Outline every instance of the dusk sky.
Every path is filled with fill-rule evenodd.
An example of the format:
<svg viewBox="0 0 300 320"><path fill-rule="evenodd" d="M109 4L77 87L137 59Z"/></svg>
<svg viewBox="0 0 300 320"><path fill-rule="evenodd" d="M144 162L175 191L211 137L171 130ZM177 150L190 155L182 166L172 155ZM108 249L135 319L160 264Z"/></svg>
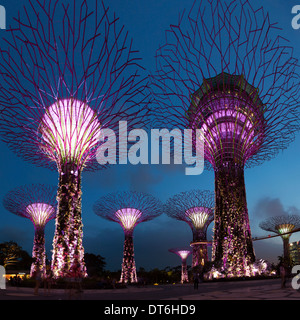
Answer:
<svg viewBox="0 0 300 320"><path fill-rule="evenodd" d="M178 193L195 189L214 191L214 171L205 171L201 176L185 176L185 166L139 165L117 165L105 170L94 172L83 172L82 183L83 196L82 209L82 216L84 227L84 242L85 252L99 254L106 258L107 269L116 270L121 269L124 234L120 225L100 218L93 211L93 205L101 196L115 191L132 190L150 193L164 202L170 197ZM245 171L245 180L250 223L253 237L267 235L265 231L261 230L258 226L261 221L270 216L285 214L292 208L293 213L300 213L300 134L296 134L296 140L274 159L263 164ZM155 52L164 42L164 33L170 24L177 24L179 13L190 8L195 0L105 0L104 3L120 18L120 22L127 29L136 49L140 51L141 63L147 74L155 70ZM164 215L151 221L138 225L134 233L135 254L137 269L142 266L148 270L156 267L177 266L180 262L177 256L167 251L171 248L188 246L192 239L192 233L187 223L176 221ZM5 144L0 142L1 167L0 174L0 196L1 202L6 193L17 187L34 183L58 184L58 173L38 167L24 161L11 151ZM291 23L293 16L291 12L294 5L300 5L300 1L264 0L260 1L252 0L252 5L257 8L263 6L265 11L270 13L271 22L277 22L282 31L278 30L281 35L290 41L290 45L294 48L294 57L300 58L300 30L293 30ZM0 211L0 242L15 241L31 254L34 232L33 226L30 221L14 215L6 211L1 204ZM277 256L282 255L283 247L281 238L254 242L256 257L265 259L277 263ZM6 8L7 25L13 24L13 19L28 1L24 0L1 0L0 4ZM46 245L48 257L50 260L55 223L51 220L46 229ZM291 236L291 242L300 241L300 232ZM208 240L212 239L212 223L208 231ZM0 39L6 31L0 30ZM188 259L188 264L191 264L191 255Z"/></svg>

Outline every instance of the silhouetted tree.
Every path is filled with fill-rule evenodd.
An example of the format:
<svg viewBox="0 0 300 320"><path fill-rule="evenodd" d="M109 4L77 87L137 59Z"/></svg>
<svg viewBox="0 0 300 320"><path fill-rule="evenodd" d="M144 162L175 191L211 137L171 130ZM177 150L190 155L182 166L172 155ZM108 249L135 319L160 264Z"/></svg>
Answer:
<svg viewBox="0 0 300 320"><path fill-rule="evenodd" d="M84 257L86 265L88 275L91 277L98 276L102 276L104 272L104 269L106 265L105 258L100 255L97 255L89 253L85 253Z"/></svg>

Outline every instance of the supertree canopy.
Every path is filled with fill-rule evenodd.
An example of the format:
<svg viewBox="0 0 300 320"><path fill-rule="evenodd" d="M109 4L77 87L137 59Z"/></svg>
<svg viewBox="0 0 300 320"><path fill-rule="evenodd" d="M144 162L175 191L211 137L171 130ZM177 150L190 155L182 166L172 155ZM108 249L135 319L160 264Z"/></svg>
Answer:
<svg viewBox="0 0 300 320"><path fill-rule="evenodd" d="M181 258L182 262L181 281L181 283L189 282L188 272L187 267L187 260L188 256L192 253L192 250L188 249L178 248L172 248L174 249L169 249L169 252L176 254Z"/></svg>
<svg viewBox="0 0 300 320"><path fill-rule="evenodd" d="M34 226L35 232L32 255L33 261L31 268L31 277L39 270L44 278L46 270L45 237L45 227L48 222L56 217L56 209L57 205L56 196L56 187L46 185L38 184L36 185L30 185L14 189L4 197L3 202L4 207L10 212L22 217L30 219Z"/></svg>
<svg viewBox="0 0 300 320"><path fill-rule="evenodd" d="M289 263L290 259L289 240L292 232L295 230L300 228L300 216L296 215L284 215L280 216L277 216L271 217L260 223L259 227L266 231L272 232L277 234L280 235L283 241L283 246L284 260Z"/></svg>
<svg viewBox="0 0 300 320"><path fill-rule="evenodd" d="M55 277L67 277L71 269L76 267L78 277L84 277L86 273L82 241L81 194L81 174L83 170L93 170L103 168L96 160L97 150L108 138L103 130L108 128L116 132L120 120L127 122L128 131L137 125L143 126L146 120L148 96L146 78L141 77L143 70L139 63L139 59L123 26L119 25L117 17L110 14L102 2L95 0L51 0L46 2L39 0L29 0L28 5L15 20L15 26L10 28L3 38L0 51L1 56L0 67L1 86L0 103L4 107L0 119L0 131L3 141L22 158L40 166L59 170L58 209L53 247L52 268Z"/></svg>
<svg viewBox="0 0 300 320"><path fill-rule="evenodd" d="M191 243L193 250L193 259L192 266L195 267L199 266L203 267L208 260L207 243L207 229L208 227L214 219L214 194L209 191L192 190L188 192L183 192L169 199L165 205L164 212L170 217L188 223L192 230L193 236L193 240Z"/></svg>
<svg viewBox="0 0 300 320"><path fill-rule="evenodd" d="M120 192L107 195L99 199L94 206L94 212L101 217L118 223L122 226L125 234L122 268L120 283L126 283L130 282L133 283L137 282L137 277L134 254L133 235L134 228L140 223L151 220L156 217L162 214L162 203L151 195L139 192Z"/></svg>
<svg viewBox="0 0 300 320"><path fill-rule="evenodd" d="M258 9L252 7L250 1L244 0L227 1L214 0L195 2L188 15L181 15L177 25L172 25L166 33L166 42L157 52L157 71L151 76L153 94L159 109L157 121L163 123L163 128L168 123L173 127L196 130L201 128L204 139L204 152L206 168L215 170L215 221L213 255L213 260L228 277L251 275L251 266L255 259L248 215L244 177L244 168L254 166L272 158L281 150L285 149L294 138L295 131L299 129L297 118L298 112L300 88L298 62L293 56L293 50L286 43L275 24L271 23L269 17L262 8Z"/></svg>

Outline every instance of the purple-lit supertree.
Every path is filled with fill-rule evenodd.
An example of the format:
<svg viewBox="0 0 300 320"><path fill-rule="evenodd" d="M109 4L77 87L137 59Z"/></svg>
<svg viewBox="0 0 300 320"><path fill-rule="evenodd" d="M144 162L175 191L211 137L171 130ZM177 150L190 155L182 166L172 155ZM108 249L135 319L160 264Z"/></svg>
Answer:
<svg viewBox="0 0 300 320"><path fill-rule="evenodd" d="M188 192L183 192L169 199L165 205L164 212L170 217L188 223L192 230L193 236L193 240L191 243L193 250L193 256L192 267L203 267L208 260L207 241L207 229L208 227L214 219L214 194L209 191L192 190Z"/></svg>
<svg viewBox="0 0 300 320"><path fill-rule="evenodd" d="M151 76L154 99L159 106L158 119L165 129L167 122L173 127L183 129L202 130L204 142L204 152L206 168L212 168L215 173L215 220L213 254L214 263L227 277L251 275L252 264L255 260L247 207L244 177L244 168L260 164L272 158L281 150L285 149L294 138L294 132L299 129L298 120L298 112L300 88L298 62L293 56L292 48L288 47L285 41L280 35L277 26L271 23L268 15L261 9L254 9L248 0L223 1L196 1L187 16L181 15L178 25L172 25L166 33L166 42L157 52L157 71Z"/></svg>
<svg viewBox="0 0 300 320"><path fill-rule="evenodd" d="M35 231L32 255L33 261L30 274L32 276L39 270L44 278L46 270L45 237L45 226L50 220L55 219L57 206L56 195L57 187L39 184L34 184L14 189L11 191L4 197L3 202L4 207L10 212L22 217L30 219L34 226Z"/></svg>
<svg viewBox="0 0 300 320"><path fill-rule="evenodd" d="M259 225L263 230L272 232L277 234L280 235L283 241L283 257L286 263L290 263L290 257L289 240L292 232L295 230L300 228L300 216L296 215L284 215L280 216L277 216L271 217L260 223Z"/></svg>
<svg viewBox="0 0 300 320"><path fill-rule="evenodd" d="M173 249L169 249L169 252L176 254L181 258L182 262L181 281L181 283L189 282L188 272L187 267L187 260L188 256L192 253L192 250L188 249L183 249L175 248Z"/></svg>
<svg viewBox="0 0 300 320"><path fill-rule="evenodd" d="M2 42L0 52L1 56L0 67L1 87L0 103L8 108L4 110L0 118L0 131L3 141L22 158L40 166L58 170L59 174L58 201L58 209L55 234L53 242L52 270L56 278L66 277L74 267L78 277L86 277L86 271L82 241L81 193L81 174L83 170L93 170L103 168L96 161L98 147L109 138L102 130L108 128L116 132L120 120L127 121L128 131L137 125L142 126L145 121L146 107L148 99L146 79L139 77L143 69L139 64L139 59L132 47L132 42L114 14L110 15L103 2L82 0L51 0L46 2L39 0L29 0L28 5L15 21L15 26L8 31Z"/></svg>
<svg viewBox="0 0 300 320"><path fill-rule="evenodd" d="M122 226L125 234L122 268L120 282L123 283L129 283L127 282L136 283L137 281L137 277L134 254L133 235L134 228L139 224L150 220L162 214L162 203L157 199L151 195L139 192L120 192L107 195L99 199L94 206L94 212L101 217L118 223Z"/></svg>

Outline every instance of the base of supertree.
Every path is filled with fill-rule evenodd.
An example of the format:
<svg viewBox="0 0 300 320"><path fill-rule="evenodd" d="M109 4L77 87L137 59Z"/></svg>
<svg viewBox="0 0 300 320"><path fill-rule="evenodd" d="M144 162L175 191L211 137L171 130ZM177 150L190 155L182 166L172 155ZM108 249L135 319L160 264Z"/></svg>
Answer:
<svg viewBox="0 0 300 320"><path fill-rule="evenodd" d="M250 278L256 278L260 276L266 277L271 276L269 277L276 275L276 270L272 269L272 267L270 263L266 261L261 259L249 265L242 269L240 267L224 269L223 267L218 267L213 265L210 270L203 274L205 280L227 279L231 280L241 278L239 279Z"/></svg>
<svg viewBox="0 0 300 320"><path fill-rule="evenodd" d="M81 172L75 164L67 163L61 168L59 185L57 198L58 202L58 208L56 220L56 228L53 243L53 252L51 269L53 273L54 278L83 278L87 276L86 267L84 261L84 250L82 242L83 234L83 228L81 216Z"/></svg>
<svg viewBox="0 0 300 320"><path fill-rule="evenodd" d="M244 176L244 169L243 165L238 165L233 162L231 162L226 165L224 164L215 169L215 201L214 238L213 245L212 260L234 277L247 276L251 273L251 266L255 260L255 255L253 246L247 207L246 194Z"/></svg>
<svg viewBox="0 0 300 320"><path fill-rule="evenodd" d="M32 263L30 271L30 277L34 277L38 275L38 273L41 278L44 278L46 274L46 263L45 242L45 238L44 227L40 228L36 228L35 233L33 249L32 254L33 263Z"/></svg>
<svg viewBox="0 0 300 320"><path fill-rule="evenodd" d="M123 255L123 259L120 283L136 283L138 282L135 263L134 254L133 236L131 232L127 232L129 233L125 233L125 237Z"/></svg>
<svg viewBox="0 0 300 320"><path fill-rule="evenodd" d="M190 245L193 249L192 256L192 267L203 267L208 260L208 256L207 243L206 241L194 241L190 243Z"/></svg>

